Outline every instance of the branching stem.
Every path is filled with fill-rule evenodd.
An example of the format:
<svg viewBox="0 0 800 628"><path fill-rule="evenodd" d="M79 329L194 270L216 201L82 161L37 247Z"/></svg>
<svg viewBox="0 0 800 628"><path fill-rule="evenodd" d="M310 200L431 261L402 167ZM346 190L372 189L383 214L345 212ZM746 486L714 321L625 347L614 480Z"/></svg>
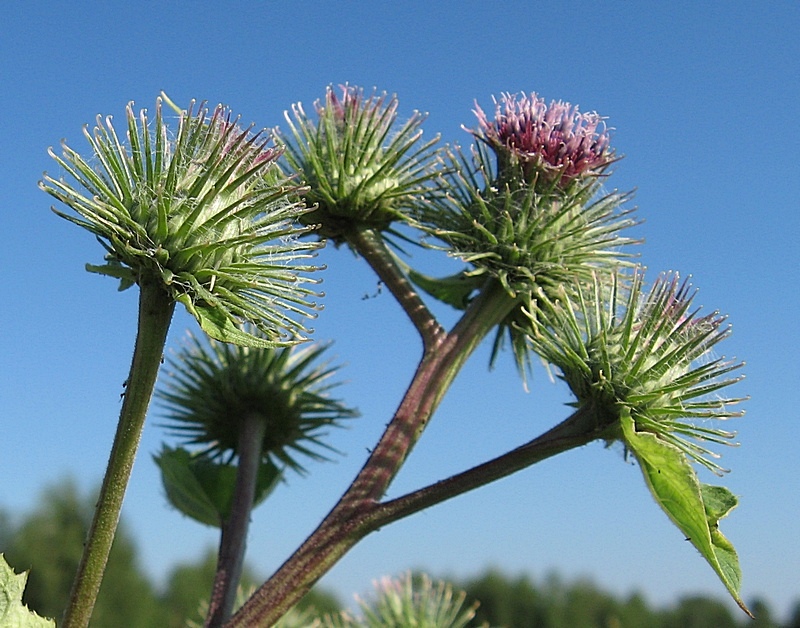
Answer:
<svg viewBox="0 0 800 628"><path fill-rule="evenodd" d="M341 499L317 529L231 620L229 626L271 625L299 600L321 576L325 573L359 540L375 529L373 515L387 489L406 459L456 375L485 335L507 316L517 302L496 280L490 280L470 305L461 319L449 333L444 333L424 306L417 306L421 301L389 255L382 255L371 238L354 242L364 242L370 253L359 250L384 281L412 319L424 340L424 352L413 379L393 418L362 469Z"/></svg>

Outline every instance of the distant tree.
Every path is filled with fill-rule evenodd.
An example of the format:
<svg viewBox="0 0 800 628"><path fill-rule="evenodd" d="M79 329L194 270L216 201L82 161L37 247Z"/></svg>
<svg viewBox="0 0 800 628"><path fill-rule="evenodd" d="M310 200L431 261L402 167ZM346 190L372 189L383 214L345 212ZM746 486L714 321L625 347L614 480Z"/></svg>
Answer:
<svg viewBox="0 0 800 628"><path fill-rule="evenodd" d="M10 517L7 512L0 510L0 552L4 552L10 542L12 534L12 529Z"/></svg>
<svg viewBox="0 0 800 628"><path fill-rule="evenodd" d="M173 568L168 575L166 588L161 597L161 602L166 611L166 618L163 628L184 628L188 619L197 622L202 625L217 564L217 551L210 547L198 561L181 564ZM333 594L314 588L298 605L298 609L313 608L315 615L340 611L341 606ZM262 581L250 566L245 563L239 588L248 591L254 588Z"/></svg>
<svg viewBox="0 0 800 628"><path fill-rule="evenodd" d="M788 623L786 624L786 628L800 628L800 600L797 600L794 605L789 617Z"/></svg>
<svg viewBox="0 0 800 628"><path fill-rule="evenodd" d="M8 542L5 551L8 562L17 570L30 570L23 601L33 610L43 616L59 619L69 597L73 576L78 565L92 515L95 499L93 495L82 497L73 481L65 479L43 491L39 504L33 512L24 517L18 527L10 530ZM104 582L101 588L92 622L92 628L118 627L147 628L159 625L161 611L151 585L141 571L137 559L135 546L123 522L120 527L111 552Z"/></svg>
<svg viewBox="0 0 800 628"><path fill-rule="evenodd" d="M533 584L527 577L523 576L515 580L510 580L496 570L490 570L476 579L468 581L460 586L467 592L467 604L477 601L481 603L477 609L474 621L476 625L486 622L493 626L503 626L507 628L548 627L553 625L548 613L547 602L537 592Z"/></svg>
<svg viewBox="0 0 800 628"><path fill-rule="evenodd" d="M337 597L332 593L316 586L297 604L296 608L302 611L308 609L313 609L316 616L339 613L342 609L342 605Z"/></svg>
<svg viewBox="0 0 800 628"><path fill-rule="evenodd" d="M197 562L180 564L172 569L167 579L166 589L161 596L162 603L167 610L167 622L164 626L182 628L188 619L202 622L205 613L201 611L201 605L208 602L212 582L215 576L217 561L216 551L210 547ZM257 585L260 581L250 567L244 565L241 583L242 588L248 589Z"/></svg>
<svg viewBox="0 0 800 628"><path fill-rule="evenodd" d="M663 624L663 616L649 607L646 600L643 595L637 592L630 595L620 608L620 626L627 628L660 628Z"/></svg>
<svg viewBox="0 0 800 628"><path fill-rule="evenodd" d="M612 596L601 591L589 580L579 580L569 586L565 589L560 609L560 620L556 625L577 628L612 627L621 625L620 615L621 617L620 604Z"/></svg>
<svg viewBox="0 0 800 628"><path fill-rule="evenodd" d="M674 611L668 613L665 628L736 628L738 624L734 619L728 607L720 601L705 597L696 596L682 598Z"/></svg>
<svg viewBox="0 0 800 628"><path fill-rule="evenodd" d="M756 598L752 602L750 607L755 617L753 621L747 622L748 628L779 628L779 625L772 616L771 610L765 600L760 598Z"/></svg>

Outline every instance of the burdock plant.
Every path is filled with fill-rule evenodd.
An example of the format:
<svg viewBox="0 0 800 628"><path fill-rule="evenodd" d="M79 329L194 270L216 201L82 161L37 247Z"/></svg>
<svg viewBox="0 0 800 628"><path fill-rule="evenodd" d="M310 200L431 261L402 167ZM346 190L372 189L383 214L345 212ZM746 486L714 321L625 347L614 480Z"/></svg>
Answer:
<svg viewBox="0 0 800 628"><path fill-rule="evenodd" d="M169 429L196 450L191 456L185 449L164 449L157 458L170 502L184 513L202 522L220 527L221 533L215 582L212 589L206 626L219 626L230 617L243 564L247 535L252 507L266 497L287 469L303 474L305 470L297 456L323 461L331 448L322 441L328 427L340 425L342 420L358 415L328 394L338 383L331 380L338 368L319 361L326 347L312 345L300 350L236 346L211 340L206 344L192 336L171 362L170 377L157 393L164 403Z"/></svg>
<svg viewBox="0 0 800 628"><path fill-rule="evenodd" d="M139 319L136 343L117 431L91 530L64 620L65 627L87 625L107 560L176 301L182 303L209 335L223 341L256 346L288 345L303 339L306 331L300 319L314 310L308 273L315 269L306 262L316 245L297 239L305 230L296 224L305 207L296 201L297 186L268 175L282 151L270 146L270 135L241 127L226 107L179 110L162 94L151 119L143 109L137 116L132 104L127 107L125 135L119 136L110 117L83 131L92 152L86 159L63 142L61 156L49 151L66 176L60 179L45 175L40 186L72 211L55 210L57 214L93 233L106 251L106 265L87 265L88 270L118 278L122 289L135 285L139 288ZM177 111L178 128L173 136L165 123L164 101Z"/></svg>
<svg viewBox="0 0 800 628"><path fill-rule="evenodd" d="M593 440L622 440L641 465L651 490L670 516L693 539L738 602L738 560L716 524L735 504L731 494L719 487L702 488L689 462L708 460L697 440L726 441L728 433L693 421L727 418L734 399L718 400L713 394L734 381L724 377L731 365L702 361L711 347L725 336L718 318L688 314L686 289L659 282L647 300L641 297L641 279L628 249L635 241L622 233L635 223L626 204L631 194L605 190L610 165L617 160L603 118L563 102L546 103L536 95L503 95L492 119L477 106L478 128L469 131L478 143L465 153L456 147L437 151L434 176L414 177L414 186L402 187L392 167L377 164L401 164L407 143L392 142L406 127L393 136L379 107L349 87L340 101L330 90L314 124L297 105L286 161L309 188L306 197L319 204L320 236L351 246L375 270L413 323L422 340L422 356L405 396L359 474L320 526L232 618L231 626L267 625L275 621L358 540L382 526ZM508 334L522 374L532 355L538 355L580 392L573 414L538 437L498 457L413 492L388 500L383 497L459 370L483 338L496 329L495 354ZM426 278L394 255L385 243L396 221L419 231L425 245L442 251L466 264L462 273L441 279ZM440 325L416 288L464 312L450 332ZM583 364L577 343L592 344L591 356L617 357ZM677 476L682 484L675 504L666 505L665 492ZM666 485L656 478L660 459L669 462ZM419 167L403 170L420 174L429 154L422 150ZM380 204L386 190L396 190L389 204Z"/></svg>
<svg viewBox="0 0 800 628"><path fill-rule="evenodd" d="M310 309L301 275L310 268L293 268L294 257L308 255L315 244L345 245L369 264L413 325L421 340L421 357L402 399L358 474L320 525L229 620L231 626L274 625L354 544L381 527L593 440L620 442L640 466L652 494L681 531L701 551L740 606L738 558L718 523L737 503L727 488L700 483L694 466L720 473L712 446L733 436L715 423L738 415L738 398L725 395L738 363L715 357L714 351L728 333L722 317L693 310L691 288L668 274L647 291L632 254L630 194L606 188L616 156L604 118L561 101L546 102L536 94L502 95L490 116L476 105L477 127L467 130L476 143L466 150L422 141L422 114L400 120L397 99L347 86L338 91L330 87L309 116L299 103L286 116L290 132L277 134L286 147L283 159L221 115L182 115L177 139L168 141L158 113L152 134L129 113L129 150L102 124L91 138L99 168L93 169L66 148L60 164L91 193L86 196L48 178L44 187L79 213L70 219L98 234L109 254L108 264L99 270L141 287L143 316L164 311L157 341L146 354L151 370L145 393L149 396L173 302L182 301L214 339L262 347L297 339L304 331L294 317ZM481 342L494 331L494 358L508 338L523 377L535 357L564 379L576 397L569 417L505 454L403 495L386 499L387 492L460 370ZM209 454L246 457L240 429L256 407L234 380L221 379L213 385L229 393L218 404L202 391L209 361L234 354L248 361L253 352L212 344L217 357L198 358L171 392L175 422ZM398 240L417 243L458 260L464 270L442 279L421 275L402 258ZM278 427L248 439L260 461L271 446L273 462L292 467L298 445L312 433L301 428L288 438ZM446 330L427 303L429 296L461 311L456 324ZM138 382L129 390L126 405L143 387ZM229 407L235 422L216 420ZM315 238L294 239L314 227ZM283 397L272 390L274 409Z"/></svg>

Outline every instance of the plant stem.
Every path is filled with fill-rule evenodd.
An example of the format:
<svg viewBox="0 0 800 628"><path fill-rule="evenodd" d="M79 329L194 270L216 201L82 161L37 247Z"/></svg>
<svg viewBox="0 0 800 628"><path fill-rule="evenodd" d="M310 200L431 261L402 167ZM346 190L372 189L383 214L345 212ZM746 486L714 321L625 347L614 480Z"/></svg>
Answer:
<svg viewBox="0 0 800 628"><path fill-rule="evenodd" d="M427 508L505 477L551 457L601 438L607 426L598 423L594 409L585 405L561 423L529 442L509 452L454 476L390 501L380 504L371 515L372 520L371 527L379 528Z"/></svg>
<svg viewBox="0 0 800 628"><path fill-rule="evenodd" d="M405 275L395 262L381 235L373 230L357 228L347 234L348 242L363 256L404 310L422 338L423 346L427 348L433 344L445 334L444 330L428 309Z"/></svg>
<svg viewBox="0 0 800 628"><path fill-rule="evenodd" d="M138 330L131 367L115 437L93 519L62 623L64 628L82 628L88 625L99 590L119 519L122 503L137 451L145 418L161 362L167 334L174 309L174 302L160 285L141 283L140 288Z"/></svg>
<svg viewBox="0 0 800 628"><path fill-rule="evenodd" d="M383 495L401 467L457 373L486 334L512 310L517 301L496 281L490 279L451 332L445 333L426 348L411 384L393 418L364 466L350 487L322 523L301 546L231 619L230 626L272 625L299 600L321 576L325 573L359 540L375 529L371 516Z"/></svg>
<svg viewBox="0 0 800 628"><path fill-rule="evenodd" d="M251 413L243 418L239 434L238 453L239 459L230 516L223 522L217 566L208 614L205 626L211 628L221 626L231 616L242 571L247 538L261 460L262 444L268 423L261 414Z"/></svg>

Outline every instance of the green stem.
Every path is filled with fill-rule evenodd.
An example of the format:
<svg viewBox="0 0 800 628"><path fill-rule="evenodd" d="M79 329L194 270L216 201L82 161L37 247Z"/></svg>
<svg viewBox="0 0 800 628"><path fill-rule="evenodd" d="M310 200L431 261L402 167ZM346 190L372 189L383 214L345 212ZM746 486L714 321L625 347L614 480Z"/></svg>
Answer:
<svg viewBox="0 0 800 628"><path fill-rule="evenodd" d="M205 626L211 628L221 626L231 616L242 571L247 538L261 460L262 445L267 426L267 422L261 414L252 413L244 417L239 432L238 454L239 458L233 499L230 516L223 522L217 566L210 604Z"/></svg>
<svg viewBox="0 0 800 628"><path fill-rule="evenodd" d="M162 358L166 338L175 304L159 285L143 283L140 287L138 331L131 367L113 446L109 459L93 520L63 620L63 628L84 627L88 625L99 589L117 526L125 492L132 469L147 411Z"/></svg>
<svg viewBox="0 0 800 628"><path fill-rule="evenodd" d="M312 585L361 539L375 529L371 515L404 462L457 373L480 342L492 328L505 318L517 302L497 281L490 280L450 333L444 334L426 349L408 390L389 425L354 482L321 524L303 544L231 619L230 626L272 625L308 591Z"/></svg>

